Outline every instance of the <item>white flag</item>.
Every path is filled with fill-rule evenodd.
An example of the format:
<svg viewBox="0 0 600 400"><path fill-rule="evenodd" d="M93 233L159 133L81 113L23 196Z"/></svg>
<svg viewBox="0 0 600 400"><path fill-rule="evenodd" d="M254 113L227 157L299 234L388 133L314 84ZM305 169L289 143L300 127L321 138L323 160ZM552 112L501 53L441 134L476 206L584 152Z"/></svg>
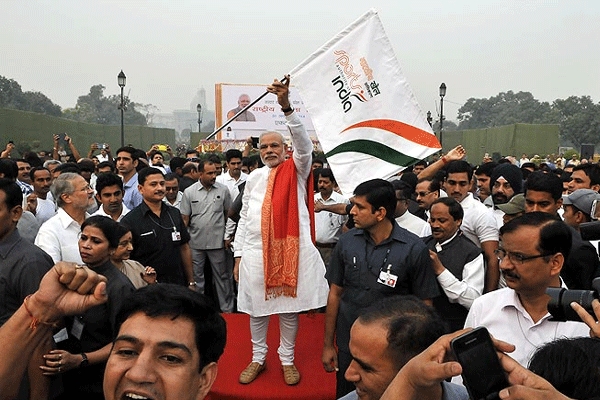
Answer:
<svg viewBox="0 0 600 400"><path fill-rule="evenodd" d="M373 178L387 178L420 160L438 151L441 147L406 80L376 11L370 10L323 46L291 71L292 82L298 89L304 103L308 110L322 148L343 194L350 197L358 184Z"/></svg>

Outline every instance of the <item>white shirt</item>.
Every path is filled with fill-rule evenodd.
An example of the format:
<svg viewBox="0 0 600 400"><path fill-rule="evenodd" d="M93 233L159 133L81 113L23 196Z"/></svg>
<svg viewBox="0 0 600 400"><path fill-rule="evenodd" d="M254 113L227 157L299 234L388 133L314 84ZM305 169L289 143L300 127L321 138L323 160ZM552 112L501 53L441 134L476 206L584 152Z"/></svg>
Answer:
<svg viewBox="0 0 600 400"><path fill-rule="evenodd" d="M483 292L485 277L485 271L483 255L479 254L476 258L464 265L462 273L462 280L460 280L447 269L437 276L438 282L451 303L457 303L469 309L476 298L480 297ZM443 246L451 241L456 237L457 231L451 238L440 244L436 243L436 248L439 252Z"/></svg>
<svg viewBox="0 0 600 400"><path fill-rule="evenodd" d="M81 229L80 225L66 213L63 208L58 207L57 214L42 224L35 239L35 244L51 256L55 263L62 261L74 262L82 264L82 260L79 251L78 244L78 240Z"/></svg>
<svg viewBox="0 0 600 400"><path fill-rule="evenodd" d="M297 187L299 223L299 260L297 294L295 298L283 296L265 299L263 253L261 227L261 211L266 192L270 168L266 166L253 171L248 178L243 195L243 203L235 239L235 257L241 257L239 272L238 299L238 310L256 317L282 313L290 313L319 308L326 305L329 288L325 277L325 267L320 254L312 242L310 231L310 217L305 202L307 191L307 180L311 169L313 145L298 116L294 112L285 118L290 129L294 151L292 156L297 168ZM312 190L312 185L309 185L308 190Z"/></svg>
<svg viewBox="0 0 600 400"><path fill-rule="evenodd" d="M316 242L325 244L336 243L339 237L342 233L342 229L348 218L345 216L330 212L322 211L315 214L315 220ZM337 192L333 191L327 200L323 200L321 193L317 193L314 197L315 201L320 201L324 204L348 204L349 202L346 198Z"/></svg>
<svg viewBox="0 0 600 400"><path fill-rule="evenodd" d="M102 162L109 161L109 157L108 152L106 155L102 155L102 153L98 154L95 157L98 159L99 163Z"/></svg>
<svg viewBox="0 0 600 400"><path fill-rule="evenodd" d="M403 215L395 219L399 226L404 228L418 236L423 237L429 236L421 236L425 229L429 224L423 219L412 214L407 210Z"/></svg>
<svg viewBox="0 0 600 400"><path fill-rule="evenodd" d="M99 216L104 216L112 218L111 216L104 211L103 206L104 205L100 205L97 211L92 214L92 216L101 215ZM120 215L117 219L117 222L120 222L122 219L130 210L123 204L122 207L122 211Z"/></svg>
<svg viewBox="0 0 600 400"><path fill-rule="evenodd" d="M224 185L229 189L232 201L235 200L239 193L239 185L246 181L248 177L248 174L241 172L240 178L237 181L227 172L216 177L216 182L220 183Z"/></svg>
<svg viewBox="0 0 600 400"><path fill-rule="evenodd" d="M493 337L515 345L516 350L509 355L526 368L535 350L542 345L561 337L589 337L589 328L585 323L572 321L562 322L548 321L551 316L549 312L535 324L521 303L516 292L509 288L503 288L488 293L476 299L471 306L464 327L472 327L485 326Z"/></svg>
<svg viewBox="0 0 600 400"><path fill-rule="evenodd" d="M169 205L178 209L180 208L181 202L183 197L183 193L180 191L178 191L176 199L174 203L172 203L168 200L166 196L163 198L163 202L164 202L168 205Z"/></svg>
<svg viewBox="0 0 600 400"><path fill-rule="evenodd" d="M37 204L36 211L35 215L37 220L41 223L43 223L52 217L56 214L56 205L53 200L47 199L42 199L38 197L37 200Z"/></svg>

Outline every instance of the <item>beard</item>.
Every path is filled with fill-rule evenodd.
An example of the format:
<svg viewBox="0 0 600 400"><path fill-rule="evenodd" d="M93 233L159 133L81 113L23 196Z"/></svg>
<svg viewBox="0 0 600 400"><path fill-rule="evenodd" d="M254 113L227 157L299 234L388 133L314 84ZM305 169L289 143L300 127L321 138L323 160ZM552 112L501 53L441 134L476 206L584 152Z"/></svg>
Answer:
<svg viewBox="0 0 600 400"><path fill-rule="evenodd" d="M509 199L506 195L498 193L492 195L492 198L495 205L508 203Z"/></svg>

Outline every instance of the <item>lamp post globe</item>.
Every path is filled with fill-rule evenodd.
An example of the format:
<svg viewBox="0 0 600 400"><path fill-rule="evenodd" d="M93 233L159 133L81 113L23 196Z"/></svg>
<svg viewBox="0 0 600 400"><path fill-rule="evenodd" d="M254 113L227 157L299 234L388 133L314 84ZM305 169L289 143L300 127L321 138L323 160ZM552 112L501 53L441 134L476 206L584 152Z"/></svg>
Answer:
<svg viewBox="0 0 600 400"><path fill-rule="evenodd" d="M121 70L117 77L118 84L120 87L120 103L119 108L121 112L121 147L124 147L124 108L125 110L124 103L124 96L123 91L126 84L126 77L123 71Z"/></svg>

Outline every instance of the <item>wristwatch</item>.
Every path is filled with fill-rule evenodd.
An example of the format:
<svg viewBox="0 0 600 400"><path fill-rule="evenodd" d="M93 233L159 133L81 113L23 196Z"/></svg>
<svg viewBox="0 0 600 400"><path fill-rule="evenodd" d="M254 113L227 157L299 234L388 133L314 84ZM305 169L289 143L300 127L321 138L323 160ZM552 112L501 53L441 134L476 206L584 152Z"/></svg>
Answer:
<svg viewBox="0 0 600 400"><path fill-rule="evenodd" d="M89 365L89 361L87 355L85 353L81 353L82 359L82 360L79 366L81 369L81 367L85 367Z"/></svg>
<svg viewBox="0 0 600 400"><path fill-rule="evenodd" d="M192 281L187 284L191 287L192 286L196 286L197 284L197 282L193 281Z"/></svg>
<svg viewBox="0 0 600 400"><path fill-rule="evenodd" d="M292 105L287 105L289 106L285 108L281 108L281 111L285 113L288 112L290 112L294 110L291 106Z"/></svg>

